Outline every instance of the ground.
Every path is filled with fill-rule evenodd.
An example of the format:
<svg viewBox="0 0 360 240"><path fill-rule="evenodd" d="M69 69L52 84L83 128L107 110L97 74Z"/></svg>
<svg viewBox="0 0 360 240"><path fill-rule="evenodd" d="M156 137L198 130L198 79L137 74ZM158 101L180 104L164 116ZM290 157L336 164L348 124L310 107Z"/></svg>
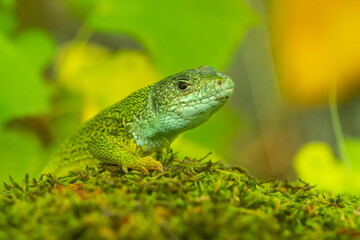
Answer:
<svg viewBox="0 0 360 240"><path fill-rule="evenodd" d="M12 180L4 184L0 197L0 239L157 239L294 239L298 238L311 239L353 239L360 238L360 198L352 195L338 195L320 191L315 187L300 180L296 182L270 180L259 181L240 168L226 165L220 162L213 163L209 158L180 160L169 151L164 153L161 160L165 168L163 173L152 172L149 176L143 176L140 172L133 171L128 174L122 174L117 166L99 166L85 169L81 172L70 172L64 177L56 177L48 174L32 180L26 175L24 182L18 184Z"/></svg>

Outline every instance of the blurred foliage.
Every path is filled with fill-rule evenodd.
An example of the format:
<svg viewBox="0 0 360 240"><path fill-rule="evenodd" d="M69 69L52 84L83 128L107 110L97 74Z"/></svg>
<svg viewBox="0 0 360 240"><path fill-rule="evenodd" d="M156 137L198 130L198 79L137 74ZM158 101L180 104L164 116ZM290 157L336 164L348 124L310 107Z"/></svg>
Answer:
<svg viewBox="0 0 360 240"><path fill-rule="evenodd" d="M234 137L240 130L242 126L242 118L228 108L224 107L207 121L208 122L192 130L184 132L173 142L172 146L175 151L177 151L180 158L187 156L195 157L199 158L211 152L212 152L211 159L215 161L219 161L228 162L229 154L229 150Z"/></svg>
<svg viewBox="0 0 360 240"><path fill-rule="evenodd" d="M327 102L329 90L335 85L340 99L347 98L360 90L360 72L359 68L360 62L360 33L359 29L360 23L360 2L356 0L341 1L333 0L322 0L318 1L306 0L279 0L270 2L270 31L273 44L274 54L280 81L284 95L294 102L302 104L318 104Z"/></svg>
<svg viewBox="0 0 360 240"><path fill-rule="evenodd" d="M25 172L34 176L35 176L41 171L43 167L45 162L46 156L44 149L39 140L34 134L22 131L11 129L13 130L4 130L0 131L0 146L1 144L0 153L1 157L0 166L0 180L7 179L7 175L15 175L17 179Z"/></svg>
<svg viewBox="0 0 360 240"><path fill-rule="evenodd" d="M26 172L33 176L40 172L51 151L76 130L82 122L90 118L102 109L122 99L132 92L170 74L207 64L224 72L248 28L258 21L258 15L250 9L244 0L153 1L139 0L58 0L65 3L53 12L23 6L52 6L53 1L39 1L34 5L23 5L21 12L17 6L30 1L0 0L0 182L10 174L19 180ZM250 176L242 169L228 167L219 162L194 160L212 151L211 160L227 160L227 151L242 123L242 117L225 107L205 124L180 136L173 144L177 157L170 153L164 159L165 172L161 174L152 172L149 177L140 176L134 171L127 175L107 172L95 168L87 169L82 172L70 172L68 176L60 179L49 175L30 181L26 178L23 185L11 181L0 194L0 228L0 238L49 238L57 236L76 239L82 236L93 238L144 237L185 238L189 236L204 238L236 238L240 236L251 238L256 234L261 238L326 238L360 236L359 199L355 196L320 192L301 180L296 183L271 180L260 181ZM344 2L299 0L287 1L275 0L270 3L270 31L279 78L284 94L296 103L309 104L328 102L329 89L337 84L338 96L343 99L358 90L360 76L359 17L360 3L356 0ZM360 139L346 139L346 149L351 165L351 172L335 157L329 146L322 142L307 144L296 155L294 165L299 177L318 185L320 189L338 193L360 194ZM266 161L259 146L270 140L271 154L284 152L277 140L286 138L284 127L278 136L265 138L271 124L263 124L259 140L243 146L256 146L254 151ZM252 88L249 95L243 94L249 106L258 88L270 92L262 77L266 71L259 66L258 83L248 83ZM119 39L102 42L101 37L117 37L133 38L139 45L137 50L130 50L126 44L113 44ZM62 15L70 9L77 16L81 26L77 34L72 38L78 23L75 19L51 19ZM240 75L246 79L247 60L241 52L235 66L246 72ZM43 11L42 18L23 25L26 20L25 11L32 11L31 18ZM34 23L43 23L49 20L50 24L39 24L48 30L28 29ZM259 123L265 118L259 107L257 114ZM259 59L256 54L251 56L254 63ZM233 159L242 152L236 149ZM271 109L273 116L281 111ZM55 37L58 30L63 35Z"/></svg>
<svg viewBox="0 0 360 240"><path fill-rule="evenodd" d="M349 239L360 235L360 217L359 198L352 195L337 195L326 192L321 192L312 186L302 181L292 182L283 182L272 180L260 181L248 175L244 170L209 161L188 159L181 161L171 153L165 153L161 160L164 164L164 173L151 172L147 178L132 170L129 174L119 174L118 169L105 172L97 168L88 168L80 172L72 172L60 179L50 175L43 176L38 179L25 178L21 184L11 180L0 190L0 229L7 229L0 232L0 239L176 239Z"/></svg>
<svg viewBox="0 0 360 240"><path fill-rule="evenodd" d="M15 27L16 23L15 16L14 18L13 12L15 1L13 0L0 0L0 32L5 34L8 33L12 32Z"/></svg>
<svg viewBox="0 0 360 240"><path fill-rule="evenodd" d="M360 194L360 139L346 139L346 153L347 153L351 169L347 169L343 162L342 162L335 157L330 147L326 144L321 142L315 143L310 143L304 146L296 155L294 163L294 167L299 177L306 181L310 181L315 184L321 189L338 193L345 193Z"/></svg>
<svg viewBox="0 0 360 240"><path fill-rule="evenodd" d="M84 121L89 119L106 107L124 98L131 93L139 89L155 82L160 79L159 75L152 65L148 58L144 54L137 51L127 50L112 52L105 47L93 44L78 42L63 47L59 50L59 54L55 64L55 69L58 74L57 81L71 91L80 94L83 99L83 105L80 107L82 112L82 120Z"/></svg>
<svg viewBox="0 0 360 240"><path fill-rule="evenodd" d="M16 22L13 12L15 1L7 0L1 0L0 5L0 73L1 78L0 85L0 153L1 157L0 166L0 179L5 179L7 174L11 173L16 176L21 176L26 172L37 175L44 163L44 149L41 145L39 139L32 133L19 130L13 130L5 129L4 126L9 120L44 114L49 110L50 92L46 84L43 74L44 68L50 61L54 51L54 42L47 34L39 30L30 30L15 34Z"/></svg>
<svg viewBox="0 0 360 240"><path fill-rule="evenodd" d="M0 85L0 106L1 110L0 121L0 126L10 119L36 115L46 112L49 108L49 92L44 80L43 73L44 67L49 61L54 49L53 42L47 35L40 31L29 31L22 34L16 38L12 38L0 33L0 74L1 78Z"/></svg>
<svg viewBox="0 0 360 240"><path fill-rule="evenodd" d="M342 134L337 111L335 95L342 101L360 91L360 72L359 68L360 62L360 34L358 30L360 25L360 2L356 0L351 0L344 2L333 0L322 0L318 1L304 0L287 1L283 0L271 1L270 8L270 30L273 47L274 58L277 68L283 95L287 96L291 102L301 104L330 104L334 131L339 146L341 158L346 164L346 158L342 152L347 152L351 167L351 171L340 161L336 158L327 144L323 142L310 143L302 147L295 157L294 167L299 177L316 184L322 189L337 192L360 192L359 140L351 139L346 141L346 151L343 151L340 143Z"/></svg>
<svg viewBox="0 0 360 240"><path fill-rule="evenodd" d="M10 173L17 179L27 172L36 174L52 150L57 148L62 141L73 133L82 123L104 108L122 99L135 90L159 80L168 75L191 68L207 65L215 67L221 72L228 63L247 29L256 22L257 15L242 1L233 0L221 1L192 1L188 0L179 2L159 1L153 2L143 1L107 0L103 1L83 0L66 1L65 7L71 8L81 20L82 27L73 39L55 44L53 39L43 30L26 29L18 27L25 18L17 15L26 13L17 9L18 0L0 0L0 87L0 126L3 132L0 142L13 143L14 147L5 149L6 144L0 144L0 154L8 157L7 161L1 161L0 180ZM211 151L215 152L213 158L224 160L224 155L236 128L239 117L227 110L223 110L206 126L180 138L174 144L183 155L190 155L196 153L195 157L201 157ZM114 51L108 46L92 41L90 36L100 32L133 37L145 51L131 50L124 48ZM36 126L44 131L40 133L36 132L31 124L27 124L28 117L41 118L46 125ZM51 63L51 75L44 74ZM20 128L11 124L14 120L20 122ZM42 15L43 19L35 22L46 21L46 15ZM209 134L214 134L213 140L209 140ZM33 166L29 167L30 160L35 161ZM24 160L24 152L30 157ZM59 50L53 55L55 47ZM16 141L22 134L23 138ZM37 14L31 14L33 19Z"/></svg>
<svg viewBox="0 0 360 240"><path fill-rule="evenodd" d="M224 1L212 0L200 0L196 1L186 0L176 2L164 0L155 1L139 0L134 1L118 0L70 0L67 1L77 14L83 18L87 27L98 31L121 34L127 34L135 38L146 50L162 74L168 75L198 66L208 65L220 70L224 69L249 26L253 25L255 18L254 12L247 6L243 0L228 0Z"/></svg>

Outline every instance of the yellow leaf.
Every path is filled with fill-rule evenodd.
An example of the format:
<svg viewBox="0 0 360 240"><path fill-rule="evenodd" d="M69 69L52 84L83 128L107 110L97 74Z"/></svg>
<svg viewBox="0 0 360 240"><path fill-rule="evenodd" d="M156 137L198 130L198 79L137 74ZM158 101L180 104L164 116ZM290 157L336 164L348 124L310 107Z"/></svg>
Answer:
<svg viewBox="0 0 360 240"><path fill-rule="evenodd" d="M270 13L270 31L273 44L274 55L280 81L284 95L296 103L307 104L327 103L329 90L335 81L336 83L339 97L343 99L357 92L360 86L360 33L359 29L360 23L360 1L356 0L341 1L335 0L294 0L290 1L284 0L272 1Z"/></svg>
<svg viewBox="0 0 360 240"><path fill-rule="evenodd" d="M114 53L103 47L95 45L82 43L68 45L61 49L56 66L58 74L58 81L70 89L78 92L82 94L84 99L83 116L84 121L92 117L97 113L106 107L119 101L138 89L146 86L159 80L159 75L154 69L148 58L140 52L127 50L125 51L119 51Z"/></svg>
<svg viewBox="0 0 360 240"><path fill-rule="evenodd" d="M300 178L306 181L317 185L319 189L320 189L337 193L360 193L360 169L353 169L350 173L342 162L334 157L330 147L326 144L321 142L315 142L304 145L296 155L294 161L294 167L296 172Z"/></svg>

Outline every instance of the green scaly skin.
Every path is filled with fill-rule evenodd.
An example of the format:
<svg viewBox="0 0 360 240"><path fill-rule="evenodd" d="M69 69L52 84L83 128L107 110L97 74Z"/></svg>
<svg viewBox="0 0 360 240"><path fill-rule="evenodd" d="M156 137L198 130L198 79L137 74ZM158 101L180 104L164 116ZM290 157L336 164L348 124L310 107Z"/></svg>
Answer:
<svg viewBox="0 0 360 240"><path fill-rule="evenodd" d="M183 131L194 128L209 119L211 115L221 108L232 95L234 87L232 80L227 76L218 72L213 68L205 66L185 71L168 77L152 85L148 86L133 93L126 98L102 111L83 125L80 130L66 141L43 172L48 172L60 174L100 162L107 164L119 165L126 174L128 169L137 170L147 175L149 170L154 170L162 172L163 168L162 164L154 159L150 154L170 145L173 140Z"/></svg>

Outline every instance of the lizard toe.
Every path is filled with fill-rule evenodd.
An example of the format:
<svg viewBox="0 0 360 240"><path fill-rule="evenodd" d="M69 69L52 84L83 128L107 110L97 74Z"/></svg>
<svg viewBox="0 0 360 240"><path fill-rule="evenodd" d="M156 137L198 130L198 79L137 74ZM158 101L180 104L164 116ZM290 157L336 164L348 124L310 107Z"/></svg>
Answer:
<svg viewBox="0 0 360 240"><path fill-rule="evenodd" d="M149 176L149 171L144 167L140 167L138 170L142 172L143 174L147 176L148 174Z"/></svg>
<svg viewBox="0 0 360 240"><path fill-rule="evenodd" d="M127 173L128 168L129 169L136 170L141 172L145 175L149 175L149 171L156 171L161 172L163 171L163 167L161 163L153 159L152 157L148 156L147 157L135 159L131 161L127 162L127 163L125 166L123 163L122 168L123 172Z"/></svg>
<svg viewBox="0 0 360 240"><path fill-rule="evenodd" d="M124 163L121 168L124 173L127 174L128 172L128 168Z"/></svg>
<svg viewBox="0 0 360 240"><path fill-rule="evenodd" d="M149 156L142 158L142 163L145 168L149 170L154 170L159 172L163 172L163 168L162 164L158 161L154 160L153 157Z"/></svg>

